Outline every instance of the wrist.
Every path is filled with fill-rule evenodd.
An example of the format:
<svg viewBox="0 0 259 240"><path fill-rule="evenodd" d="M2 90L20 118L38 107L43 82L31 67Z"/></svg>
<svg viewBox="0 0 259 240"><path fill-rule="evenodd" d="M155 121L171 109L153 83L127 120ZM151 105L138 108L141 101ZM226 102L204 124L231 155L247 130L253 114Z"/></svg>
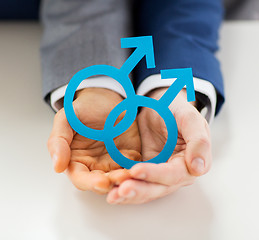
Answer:
<svg viewBox="0 0 259 240"><path fill-rule="evenodd" d="M76 91L75 95L75 99L80 98L78 97L82 96L86 94L93 95L100 95L109 97L109 99L113 99L115 101L119 103L120 102L123 100L123 97L119 94L118 93L111 90L104 88L94 87L92 88L87 88Z"/></svg>
<svg viewBox="0 0 259 240"><path fill-rule="evenodd" d="M168 89L168 87L161 87L163 88L158 88L151 91L147 94L148 97L153 98L157 100L159 100L164 94ZM187 98L187 94L186 89L182 89L176 97L174 101L185 100L186 102ZM196 107L196 101L192 101L194 102L188 102L195 107Z"/></svg>

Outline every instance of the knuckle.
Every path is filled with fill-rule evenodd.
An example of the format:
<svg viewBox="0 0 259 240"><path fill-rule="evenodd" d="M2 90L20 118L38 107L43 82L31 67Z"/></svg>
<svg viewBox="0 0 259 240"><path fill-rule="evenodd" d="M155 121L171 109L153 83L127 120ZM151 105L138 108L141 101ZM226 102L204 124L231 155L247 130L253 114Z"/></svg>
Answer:
<svg viewBox="0 0 259 240"><path fill-rule="evenodd" d="M208 136L202 135L197 139L198 143L207 148L210 148L211 146L210 140Z"/></svg>
<svg viewBox="0 0 259 240"><path fill-rule="evenodd" d="M56 136L52 136L48 139L47 144L47 146L49 150L55 148L57 144L57 141L60 139Z"/></svg>
<svg viewBox="0 0 259 240"><path fill-rule="evenodd" d="M179 114L179 125L184 128L185 127L189 125L191 121L193 121L197 119L198 119L199 115L200 114L196 111L194 111L195 109L188 110L188 109L185 111L179 111L178 116Z"/></svg>
<svg viewBox="0 0 259 240"><path fill-rule="evenodd" d="M199 117L199 113L195 108L191 108L191 110L189 110L187 115L185 115L189 118L193 119L194 118L198 118Z"/></svg>
<svg viewBox="0 0 259 240"><path fill-rule="evenodd" d="M183 119L184 123L187 123L185 124L189 123L190 120L193 120L198 118L198 113L197 112L192 110L193 111L187 111L189 112L183 115Z"/></svg>
<svg viewBox="0 0 259 240"><path fill-rule="evenodd" d="M56 113L54 117L54 121L58 119L64 115L64 109L63 108L61 109Z"/></svg>

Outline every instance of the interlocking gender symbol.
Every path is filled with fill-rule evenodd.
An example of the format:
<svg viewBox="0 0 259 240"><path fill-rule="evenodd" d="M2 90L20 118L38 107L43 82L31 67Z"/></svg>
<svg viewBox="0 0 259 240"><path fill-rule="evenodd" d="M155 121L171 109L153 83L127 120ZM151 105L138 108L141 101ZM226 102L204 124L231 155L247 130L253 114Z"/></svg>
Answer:
<svg viewBox="0 0 259 240"><path fill-rule="evenodd" d="M145 96L136 95L131 81L128 76L142 58L146 55L147 68L155 68L155 62L152 36L145 36L143 37L121 38L121 48L137 48L123 65L120 69L106 65L96 65L85 68L75 74L70 81L67 87L64 99L64 108L67 119L71 127L79 134L87 138L99 141L103 141L109 154L113 160L121 166L128 169L139 162L127 158L121 154L114 143L113 139L127 130L135 120L137 115L138 107L147 107L155 110L163 119L167 128L168 135L166 144L158 156L144 162L147 163L159 163L166 162L172 154L177 143L178 131L175 119L169 108L169 106L174 99L184 86L186 86L188 101L195 101L195 96L192 72L192 68L175 69L161 70L161 79L177 78L160 99L156 100ZM103 75L111 77L120 83L124 89L127 97L111 111L106 120L103 130L98 130L87 127L78 119L74 111L73 106L74 95L80 83L84 80L95 75ZM114 126L116 120L121 113L126 110L125 116L118 124Z"/></svg>

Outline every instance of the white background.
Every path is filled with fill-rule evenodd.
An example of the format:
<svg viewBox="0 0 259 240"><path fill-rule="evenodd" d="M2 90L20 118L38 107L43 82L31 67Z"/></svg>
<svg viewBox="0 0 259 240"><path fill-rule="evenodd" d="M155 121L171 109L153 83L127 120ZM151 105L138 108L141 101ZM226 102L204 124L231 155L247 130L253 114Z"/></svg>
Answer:
<svg viewBox="0 0 259 240"><path fill-rule="evenodd" d="M0 239L39 240L71 240L75 239L122 240L138 239L215 240L258 240L259 192L259 158L257 154L259 147L259 22L229 22L224 24L221 34L221 50L219 55L225 80L227 101L221 112L212 125L212 133L214 164L212 169L206 176L202 177L193 185L180 190L174 194L159 200L144 205L132 206L115 206L106 204L105 197L88 192L80 192L73 187L64 174L54 174L51 160L47 152L46 143L51 128L54 114L42 100L41 93L41 80L39 50L39 44L41 32L39 25L32 23L0 23Z"/></svg>

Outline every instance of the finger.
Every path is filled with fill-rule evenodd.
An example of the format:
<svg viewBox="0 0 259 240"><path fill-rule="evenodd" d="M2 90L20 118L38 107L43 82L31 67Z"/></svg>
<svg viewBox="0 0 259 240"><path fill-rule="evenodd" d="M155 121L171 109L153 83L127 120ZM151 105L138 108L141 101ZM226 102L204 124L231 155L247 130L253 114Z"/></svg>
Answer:
<svg viewBox="0 0 259 240"><path fill-rule="evenodd" d="M72 162L74 161L70 162L70 163L66 173L76 188L83 191L90 190L97 193L102 194L104 194L108 192L111 188L111 184L109 179L105 174L103 171L97 170L93 171L89 171L88 167L83 164L79 162Z"/></svg>
<svg viewBox="0 0 259 240"><path fill-rule="evenodd" d="M64 110L62 109L55 115L52 132L48 140L48 144L47 144L54 166L56 172L63 172L67 167L69 163L71 154L70 145L73 138L73 131L68 122L66 118Z"/></svg>
<svg viewBox="0 0 259 240"><path fill-rule="evenodd" d="M120 168L106 173L109 177L111 181L114 185L121 185L119 184L127 179L131 178L130 173L129 175L129 170ZM124 156L134 161L141 161L141 155L139 152L134 150L125 149L120 151Z"/></svg>
<svg viewBox="0 0 259 240"><path fill-rule="evenodd" d="M117 187L113 187L113 189L107 194L106 201L111 204L116 204L116 202L120 202L120 197L118 193L118 185Z"/></svg>
<svg viewBox="0 0 259 240"><path fill-rule="evenodd" d="M107 175L112 183L115 185L119 185L124 181L131 178L131 176L128 170L126 169L117 169L112 171L108 173L107 174Z"/></svg>
<svg viewBox="0 0 259 240"><path fill-rule="evenodd" d="M132 178L140 180L144 180L147 182L165 185L170 186L174 186L178 185L181 186L193 183L195 177L191 176L189 173L184 160L183 158L173 158L175 159L170 159L169 162L165 163L157 164L145 163L141 163L137 164L130 169L130 174Z"/></svg>
<svg viewBox="0 0 259 240"><path fill-rule="evenodd" d="M139 204L148 202L162 197L176 190L177 188L176 186L173 190L173 188L170 188L164 185L157 184L144 182L145 181L131 180L126 180L126 181L122 183L119 187L114 189L108 194L107 198L107 202L111 204Z"/></svg>
<svg viewBox="0 0 259 240"><path fill-rule="evenodd" d="M190 107L180 114L175 116L178 126L178 130L182 135L187 145L186 150L186 161L188 169L191 174L195 176L199 176L205 174L209 170L212 161L211 144L210 136L209 127L207 122L196 109L190 106Z"/></svg>

